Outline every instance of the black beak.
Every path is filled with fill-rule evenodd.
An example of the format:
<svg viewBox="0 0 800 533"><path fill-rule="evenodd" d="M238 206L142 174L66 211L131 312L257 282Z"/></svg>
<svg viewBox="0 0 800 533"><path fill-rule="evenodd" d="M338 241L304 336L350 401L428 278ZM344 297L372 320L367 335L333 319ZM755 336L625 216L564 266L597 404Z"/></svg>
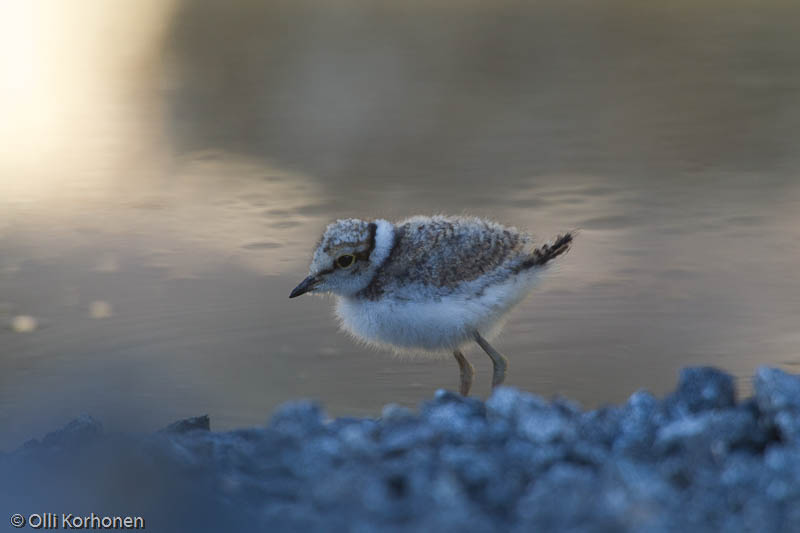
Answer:
<svg viewBox="0 0 800 533"><path fill-rule="evenodd" d="M308 276L290 293L289 298L294 298L308 292L314 288L319 281L319 279L313 276Z"/></svg>

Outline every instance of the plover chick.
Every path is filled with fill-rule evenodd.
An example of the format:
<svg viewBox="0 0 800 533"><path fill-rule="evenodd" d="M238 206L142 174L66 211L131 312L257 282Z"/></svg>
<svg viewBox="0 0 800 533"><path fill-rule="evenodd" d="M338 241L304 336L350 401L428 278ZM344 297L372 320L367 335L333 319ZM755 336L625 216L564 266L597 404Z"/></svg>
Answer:
<svg viewBox="0 0 800 533"><path fill-rule="evenodd" d="M395 224L381 219L370 221L355 219L338 220L328 225L313 255L308 275L290 294L290 299L306 293L334 293L337 297L336 312L344 330L368 344L403 351L452 352L460 367L460 394L469 395L474 370L461 351L464 344L475 340L491 359L493 364L493 388L503 382L508 361L488 343L485 337L496 331L503 316L530 292L546 264L569 249L573 237L570 233L557 237L552 244L533 249L531 236L516 229L478 218L435 216L416 216Z"/></svg>

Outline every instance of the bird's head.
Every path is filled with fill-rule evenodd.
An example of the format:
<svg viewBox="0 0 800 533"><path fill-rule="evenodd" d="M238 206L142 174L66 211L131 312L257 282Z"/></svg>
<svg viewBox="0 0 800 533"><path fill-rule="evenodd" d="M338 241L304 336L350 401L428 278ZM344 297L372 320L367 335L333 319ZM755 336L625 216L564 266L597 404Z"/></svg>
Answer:
<svg viewBox="0 0 800 533"><path fill-rule="evenodd" d="M388 252L387 239L391 241L392 225L382 220L371 222L355 219L342 219L328 225L314 253L309 269L309 274L291 293L289 297L293 298L308 292L313 293L322 293L329 292L342 296L352 296L368 285Z"/></svg>

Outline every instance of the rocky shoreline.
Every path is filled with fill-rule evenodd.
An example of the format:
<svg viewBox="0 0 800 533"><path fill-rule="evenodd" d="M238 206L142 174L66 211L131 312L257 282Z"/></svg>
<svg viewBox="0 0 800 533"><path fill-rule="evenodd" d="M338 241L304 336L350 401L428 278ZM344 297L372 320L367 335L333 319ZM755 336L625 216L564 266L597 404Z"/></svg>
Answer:
<svg viewBox="0 0 800 533"><path fill-rule="evenodd" d="M187 418L151 435L106 434L98 422L87 415L10 453L0 455L1 507L6 516L61 513L143 517L148 531L487 531L666 532L677 531L797 531L800 526L800 378L772 368L760 368L753 379L754 395L738 402L732 377L713 368L683 369L676 390L662 400L640 390L624 404L586 412L563 398L550 401L510 388L500 388L485 402L441 390L416 411L389 404L378 419L329 418L312 402L293 402L280 407L265 427L212 433L208 417Z"/></svg>

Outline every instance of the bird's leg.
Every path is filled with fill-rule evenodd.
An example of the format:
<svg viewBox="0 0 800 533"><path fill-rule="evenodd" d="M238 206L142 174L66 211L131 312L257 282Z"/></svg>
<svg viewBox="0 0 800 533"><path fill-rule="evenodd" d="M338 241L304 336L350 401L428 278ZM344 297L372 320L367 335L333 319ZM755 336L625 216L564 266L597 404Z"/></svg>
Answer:
<svg viewBox="0 0 800 533"><path fill-rule="evenodd" d="M504 381L506 369L507 369L508 363L507 359L493 348L476 330L474 333L474 339L489 356L492 360L493 368L492 387L493 389L499 385Z"/></svg>
<svg viewBox="0 0 800 533"><path fill-rule="evenodd" d="M471 388L474 372L474 370L472 366L460 350L456 349L453 353L458 363L460 370L460 387L459 391L462 396L468 396Z"/></svg>

